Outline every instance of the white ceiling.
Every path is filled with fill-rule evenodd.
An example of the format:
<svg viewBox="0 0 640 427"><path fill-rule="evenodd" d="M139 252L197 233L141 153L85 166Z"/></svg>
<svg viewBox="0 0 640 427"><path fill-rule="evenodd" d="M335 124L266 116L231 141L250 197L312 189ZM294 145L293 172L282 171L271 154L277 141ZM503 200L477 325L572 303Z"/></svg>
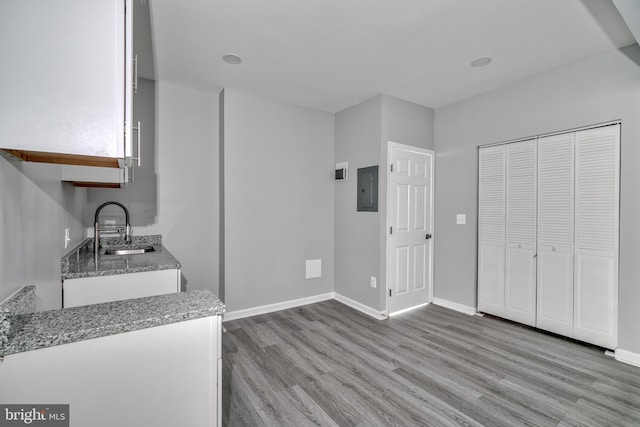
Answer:
<svg viewBox="0 0 640 427"><path fill-rule="evenodd" d="M434 108L449 104L636 42L610 0L182 0L150 0L157 79L217 92L226 86L290 103L330 112L336 112L379 93L383 93ZM220 57L227 53L236 53L244 59L241 65L227 65ZM483 56L493 57L493 63L483 68L469 67L470 61Z"/></svg>

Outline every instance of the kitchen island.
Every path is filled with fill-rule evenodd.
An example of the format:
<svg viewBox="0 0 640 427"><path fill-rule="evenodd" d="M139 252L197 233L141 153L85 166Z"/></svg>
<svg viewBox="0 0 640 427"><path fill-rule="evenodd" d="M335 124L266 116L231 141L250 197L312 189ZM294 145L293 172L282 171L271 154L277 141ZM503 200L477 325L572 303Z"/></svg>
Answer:
<svg viewBox="0 0 640 427"><path fill-rule="evenodd" d="M199 290L34 313L35 293L33 287L24 287L0 305L0 402L22 404L70 404L70 426L139 426L143 425L164 426L188 425L194 427L219 425L221 410L220 379L221 359L221 316L226 308L209 290Z"/></svg>

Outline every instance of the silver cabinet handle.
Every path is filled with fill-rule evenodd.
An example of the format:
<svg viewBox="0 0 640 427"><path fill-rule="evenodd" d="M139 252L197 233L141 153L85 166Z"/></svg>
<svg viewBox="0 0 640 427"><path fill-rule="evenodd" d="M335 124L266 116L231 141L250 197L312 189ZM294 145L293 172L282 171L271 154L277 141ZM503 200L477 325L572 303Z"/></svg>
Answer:
<svg viewBox="0 0 640 427"><path fill-rule="evenodd" d="M132 63L133 61L133 84L132 82L133 90L134 94L137 94L138 86L138 58L137 54L135 54Z"/></svg>
<svg viewBox="0 0 640 427"><path fill-rule="evenodd" d="M137 127L133 127L133 130L137 131L137 158L132 159L137 161L137 166L140 167L141 165L141 135L142 131L141 127L141 123L139 120L137 123Z"/></svg>

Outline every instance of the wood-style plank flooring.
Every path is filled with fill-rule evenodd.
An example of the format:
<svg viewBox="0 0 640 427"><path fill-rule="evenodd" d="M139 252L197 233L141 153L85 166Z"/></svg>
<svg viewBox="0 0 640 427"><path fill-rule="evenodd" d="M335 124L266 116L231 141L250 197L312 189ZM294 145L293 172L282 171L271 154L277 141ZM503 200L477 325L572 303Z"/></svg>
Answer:
<svg viewBox="0 0 640 427"><path fill-rule="evenodd" d="M601 350L493 318L470 316L432 305L383 321L375 320L334 300L225 323L227 332L223 334L223 424L229 426L305 426L309 425L354 426L640 426L640 369L616 361Z"/></svg>

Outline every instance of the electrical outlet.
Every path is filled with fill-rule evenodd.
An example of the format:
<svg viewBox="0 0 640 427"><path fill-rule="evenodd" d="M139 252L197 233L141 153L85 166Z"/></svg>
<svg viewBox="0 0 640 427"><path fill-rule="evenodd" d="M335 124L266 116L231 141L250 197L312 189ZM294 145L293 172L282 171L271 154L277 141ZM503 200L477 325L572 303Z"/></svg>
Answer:
<svg viewBox="0 0 640 427"><path fill-rule="evenodd" d="M457 214L456 219L458 225L465 225L466 223L466 214Z"/></svg>
<svg viewBox="0 0 640 427"><path fill-rule="evenodd" d="M70 228L66 227L68 228L65 228L64 243L64 248L68 248L70 241Z"/></svg>
<svg viewBox="0 0 640 427"><path fill-rule="evenodd" d="M372 276L371 275L370 281L370 285L372 288L376 288L377 286L377 281L376 277Z"/></svg>

